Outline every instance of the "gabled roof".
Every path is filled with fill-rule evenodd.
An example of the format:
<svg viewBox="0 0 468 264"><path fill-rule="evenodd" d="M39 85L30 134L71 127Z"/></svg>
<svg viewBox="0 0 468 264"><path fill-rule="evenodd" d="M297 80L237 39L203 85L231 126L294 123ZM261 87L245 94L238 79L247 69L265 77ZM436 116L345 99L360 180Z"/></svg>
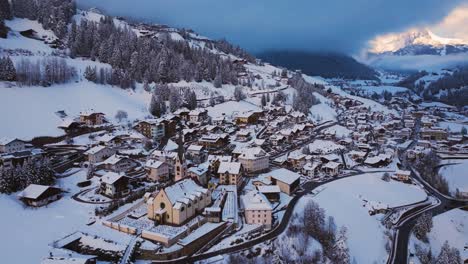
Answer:
<svg viewBox="0 0 468 264"><path fill-rule="evenodd" d="M170 201L174 206L178 203L187 203L197 197L200 197L202 193L207 193L208 190L202 187L197 185L192 179L184 179L184 180L177 182L172 185L165 188L164 190L167 196Z"/></svg>
<svg viewBox="0 0 468 264"><path fill-rule="evenodd" d="M224 173L235 174L239 174L241 170L241 163L237 162L221 162L218 169L218 173Z"/></svg>
<svg viewBox="0 0 468 264"><path fill-rule="evenodd" d="M59 189L59 188L48 186L35 184L31 184L19 194L18 197L22 198L31 199L37 199L48 190L52 188L55 189Z"/></svg>
<svg viewBox="0 0 468 264"><path fill-rule="evenodd" d="M165 163L160 161L150 159L149 161L148 159L145 165L148 168L152 168L156 169L160 167Z"/></svg>
<svg viewBox="0 0 468 264"><path fill-rule="evenodd" d="M16 138L0 138L0 145L6 145L14 141L18 141L25 142Z"/></svg>
<svg viewBox="0 0 468 264"><path fill-rule="evenodd" d="M119 174L114 172L108 172L101 177L103 183L110 184L112 185L113 184L125 176Z"/></svg>
<svg viewBox="0 0 468 264"><path fill-rule="evenodd" d="M291 184L297 180L301 179L299 174L289 170L282 168L280 169L274 170L268 173L268 175L275 179L285 183L287 184Z"/></svg>
<svg viewBox="0 0 468 264"><path fill-rule="evenodd" d="M87 155L93 155L105 149L106 147L107 146L103 146L99 145L100 146L96 146L88 150L83 154Z"/></svg>
<svg viewBox="0 0 468 264"><path fill-rule="evenodd" d="M247 210L272 210L272 205L264 195L258 191L254 191L252 190L241 196L241 201L244 209Z"/></svg>

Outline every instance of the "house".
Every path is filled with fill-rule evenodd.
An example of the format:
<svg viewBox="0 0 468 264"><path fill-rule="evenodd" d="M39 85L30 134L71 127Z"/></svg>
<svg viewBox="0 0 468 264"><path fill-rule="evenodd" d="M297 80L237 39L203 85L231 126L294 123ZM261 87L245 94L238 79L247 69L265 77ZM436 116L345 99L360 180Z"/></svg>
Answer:
<svg viewBox="0 0 468 264"><path fill-rule="evenodd" d="M117 152L112 148L107 147L105 146L100 145L93 147L84 153L87 157L88 163L93 164L101 162L106 159L115 154Z"/></svg>
<svg viewBox="0 0 468 264"><path fill-rule="evenodd" d="M203 184L201 185L205 186L207 185L209 180L208 173L209 168L208 164L204 163L194 167L190 167L187 172L189 178L196 179L198 183Z"/></svg>
<svg viewBox="0 0 468 264"><path fill-rule="evenodd" d="M27 205L35 207L40 207L48 204L61 198L62 191L60 188L49 186L35 184L31 184L21 192L17 197Z"/></svg>
<svg viewBox="0 0 468 264"><path fill-rule="evenodd" d="M163 120L157 119L147 119L149 120L144 120L139 122L134 128L146 137L150 139L158 140L164 137L165 135L165 124Z"/></svg>
<svg viewBox="0 0 468 264"><path fill-rule="evenodd" d="M220 164L217 172L219 175L220 180L219 183L225 185L235 185L239 187L240 187L243 181L243 170L244 170L241 163L239 162L221 162Z"/></svg>
<svg viewBox="0 0 468 264"><path fill-rule="evenodd" d="M448 137L448 133L444 129L436 127L431 127L433 128L421 128L420 133L422 139L425 140L446 140Z"/></svg>
<svg viewBox="0 0 468 264"><path fill-rule="evenodd" d="M17 152L25 150L25 142L21 140L17 139L9 138L0 138L0 153L8 153Z"/></svg>
<svg viewBox="0 0 468 264"><path fill-rule="evenodd" d="M258 122L258 115L257 115L252 111L247 111L249 112L244 112L235 117L235 121L238 125L243 124L254 124Z"/></svg>
<svg viewBox="0 0 468 264"><path fill-rule="evenodd" d="M86 111L81 113L80 114L80 122L88 126L102 125L105 121L105 117L104 113L91 111Z"/></svg>
<svg viewBox="0 0 468 264"><path fill-rule="evenodd" d="M307 176L311 177L315 177L318 174L319 170L319 163L315 162L307 162L302 169L302 173Z"/></svg>
<svg viewBox="0 0 468 264"><path fill-rule="evenodd" d="M113 198L117 198L122 197L129 194L130 190L128 187L129 182L129 178L127 177L114 172L108 172L102 176L101 179L101 184L100 189L102 194L108 197Z"/></svg>
<svg viewBox="0 0 468 264"><path fill-rule="evenodd" d="M280 201L280 195L281 191L278 185L259 185L261 186L257 186L257 190L261 193L271 202L276 202Z"/></svg>
<svg viewBox="0 0 468 264"><path fill-rule="evenodd" d="M299 151L294 151L296 152L291 152L288 156L288 163L295 169L300 170L305 165L306 161L306 155L302 153Z"/></svg>
<svg viewBox="0 0 468 264"><path fill-rule="evenodd" d="M252 190L241 196L241 203L243 210L244 208L245 223L250 224L259 224L264 226L267 228L271 228L272 224L272 212L273 208L271 204L265 196L261 193L257 191Z"/></svg>
<svg viewBox="0 0 468 264"><path fill-rule="evenodd" d="M181 108L177 110L173 113L174 115L179 117L180 119L185 121L189 121L189 116L190 110L184 107L182 108Z"/></svg>
<svg viewBox="0 0 468 264"><path fill-rule="evenodd" d="M114 172L124 172L129 170L137 165L137 163L131 159L127 157L116 154L114 154L99 164L99 165L104 167L105 169L110 170Z"/></svg>
<svg viewBox="0 0 468 264"><path fill-rule="evenodd" d="M278 134L277 134L270 136L269 139L273 146L278 146L282 144L286 141L286 137L282 135Z"/></svg>
<svg viewBox="0 0 468 264"><path fill-rule="evenodd" d="M204 147L199 145L191 144L187 149L187 158L196 163L201 163L205 161L206 156Z"/></svg>
<svg viewBox="0 0 468 264"><path fill-rule="evenodd" d="M380 167L388 165L391 161L392 160L391 155L387 154L379 154L379 155L371 157L368 157L364 162L365 164L370 166L373 167Z"/></svg>
<svg viewBox="0 0 468 264"><path fill-rule="evenodd" d="M348 153L348 154L352 160L356 161L357 162L362 162L364 161L364 157L368 154L366 152L353 150Z"/></svg>
<svg viewBox="0 0 468 264"><path fill-rule="evenodd" d="M246 130L242 130L238 132L237 132L236 136L236 140L241 142L245 142L250 140L251 139L251 135L250 131Z"/></svg>
<svg viewBox="0 0 468 264"><path fill-rule="evenodd" d="M173 184L157 192L155 196L148 199L147 206L148 218L159 224L164 224L181 225L196 215L202 212L211 202L211 194L209 190L198 185L191 179L184 179Z"/></svg>
<svg viewBox="0 0 468 264"><path fill-rule="evenodd" d="M230 162L232 161L232 157L230 156L212 155L208 155L207 161L209 164L210 169L211 173L215 173L217 174L218 169L221 162Z"/></svg>
<svg viewBox="0 0 468 264"><path fill-rule="evenodd" d="M207 119L208 119L208 112L206 109L200 108L198 109L196 109L189 112L189 121L193 123L197 123L202 122Z"/></svg>
<svg viewBox="0 0 468 264"><path fill-rule="evenodd" d="M159 181L164 181L169 180L169 166L167 163L156 160L150 159L146 161L145 167L147 171L148 179L154 182Z"/></svg>
<svg viewBox="0 0 468 264"><path fill-rule="evenodd" d="M206 149L211 150L218 149L223 147L229 144L229 135L224 133L222 134L210 134L202 136L199 140L198 143L206 148Z"/></svg>
<svg viewBox="0 0 468 264"><path fill-rule="evenodd" d="M322 166L322 170L325 171L323 172L332 176L337 176L339 173L339 171L343 164L332 161L329 161L331 162L328 162L323 165Z"/></svg>
<svg viewBox="0 0 468 264"><path fill-rule="evenodd" d="M239 162L241 163L245 171L248 173L258 172L267 170L269 167L269 159L270 155L263 150L263 149L259 147L255 147L253 148L247 148L242 150L240 155L238 157Z"/></svg>
<svg viewBox="0 0 468 264"><path fill-rule="evenodd" d="M154 150L150 155L150 158L163 162L167 163L169 166L169 171L170 175L174 175L177 152L167 151Z"/></svg>
<svg viewBox="0 0 468 264"><path fill-rule="evenodd" d="M410 171L404 170L397 170L394 174L394 178L395 178L400 181L409 181L409 180L411 173Z"/></svg>
<svg viewBox="0 0 468 264"><path fill-rule="evenodd" d="M67 134L71 133L75 133L81 130L81 123L73 120L74 119L66 119L62 121L62 123L57 127L65 131Z"/></svg>
<svg viewBox="0 0 468 264"><path fill-rule="evenodd" d="M7 169L8 169L19 166L23 166L26 164L36 164L36 162L40 161L43 156L44 152L40 149L28 149L30 150L19 151L10 153L6 153L0 154L0 168Z"/></svg>
<svg viewBox="0 0 468 264"><path fill-rule="evenodd" d="M282 168L280 169L274 170L270 172L267 174L271 181L272 185L278 185L281 191L289 195L290 195L299 187L300 183L300 176L299 174L289 170Z"/></svg>

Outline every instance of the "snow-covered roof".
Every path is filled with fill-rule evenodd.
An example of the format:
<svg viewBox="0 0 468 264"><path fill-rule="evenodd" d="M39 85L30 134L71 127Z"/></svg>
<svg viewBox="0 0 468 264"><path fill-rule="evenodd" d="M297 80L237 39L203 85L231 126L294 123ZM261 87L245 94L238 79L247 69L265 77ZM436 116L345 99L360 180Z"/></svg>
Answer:
<svg viewBox="0 0 468 264"><path fill-rule="evenodd" d="M172 140L168 140L168 141L166 145L163 150L166 151L176 151L178 149L179 145L173 141Z"/></svg>
<svg viewBox="0 0 468 264"><path fill-rule="evenodd" d="M241 196L241 201L242 205L245 210L272 210L272 205L264 195L258 191L257 191L252 190Z"/></svg>
<svg viewBox="0 0 468 264"><path fill-rule="evenodd" d="M159 161L150 159L148 160L147 161L145 165L148 168L152 168L156 169L160 167L164 162Z"/></svg>
<svg viewBox="0 0 468 264"><path fill-rule="evenodd" d="M54 187L48 186L35 184L31 184L26 188L19 194L18 193L18 197L23 198L32 199L36 199L40 196L50 188L56 188Z"/></svg>
<svg viewBox="0 0 468 264"><path fill-rule="evenodd" d="M164 190L167 196L173 205L176 206L176 203L187 203L189 200L194 200L189 197L200 197L202 193L207 193L208 190L202 187L197 185L192 179L184 179L184 180L177 182L172 185L165 188Z"/></svg>
<svg viewBox="0 0 468 264"><path fill-rule="evenodd" d="M110 157L101 163L106 164L114 165L121 161L121 160L126 158L126 157L118 155L119 154L115 154L111 156Z"/></svg>
<svg viewBox="0 0 468 264"><path fill-rule="evenodd" d="M214 155L209 155L207 159L207 161L211 163L212 162L217 161L217 160L221 162L230 162L232 161L232 157L230 156Z"/></svg>
<svg viewBox="0 0 468 264"><path fill-rule="evenodd" d="M82 258L77 258L57 257L47 257L49 258L44 258L41 262L41 264L84 264L88 263L89 259L95 258L94 257Z"/></svg>
<svg viewBox="0 0 468 264"><path fill-rule="evenodd" d="M120 178L125 177L114 172L108 172L101 177L103 183L109 184L111 185L118 181Z"/></svg>
<svg viewBox="0 0 468 264"><path fill-rule="evenodd" d="M239 174L241 169L241 163L237 162L221 162L218 169L218 173L224 173L235 174Z"/></svg>
<svg viewBox="0 0 468 264"><path fill-rule="evenodd" d="M260 157L265 157L269 156L262 148L258 147L255 147L251 148L245 148L240 150L240 154L239 158L248 159L256 159Z"/></svg>
<svg viewBox="0 0 468 264"><path fill-rule="evenodd" d="M279 193L281 192L279 186L277 185L259 185L261 186L257 186L258 191L262 193Z"/></svg>
<svg viewBox="0 0 468 264"><path fill-rule="evenodd" d="M83 154L87 155L93 155L105 149L106 147L107 146L103 146L99 145L100 146L96 146L90 149Z"/></svg>
<svg viewBox="0 0 468 264"><path fill-rule="evenodd" d="M297 180L301 179L299 174L289 170L283 168L279 168L281 169L274 170L268 173L268 175L275 179L285 183L287 184L291 184Z"/></svg>
<svg viewBox="0 0 468 264"><path fill-rule="evenodd" d="M411 174L411 172L406 170L398 170L400 169L396 170L395 174L399 175L410 176Z"/></svg>
<svg viewBox="0 0 468 264"><path fill-rule="evenodd" d="M197 152L202 150L203 148L203 146L192 144L188 147L188 149L186 150L191 151L197 151Z"/></svg>
<svg viewBox="0 0 468 264"><path fill-rule="evenodd" d="M21 140L14 138L2 137L4 138L0 138L0 145L6 145L14 141L21 141Z"/></svg>
<svg viewBox="0 0 468 264"><path fill-rule="evenodd" d="M200 165L196 167L192 167L188 169L188 171L194 173L199 176L205 174L208 170L208 166L207 166L204 164L200 164Z"/></svg>
<svg viewBox="0 0 468 264"><path fill-rule="evenodd" d="M333 170L339 167L340 165L340 163L335 162L331 161L329 162L322 166L324 167L322 168L326 168L333 169Z"/></svg>

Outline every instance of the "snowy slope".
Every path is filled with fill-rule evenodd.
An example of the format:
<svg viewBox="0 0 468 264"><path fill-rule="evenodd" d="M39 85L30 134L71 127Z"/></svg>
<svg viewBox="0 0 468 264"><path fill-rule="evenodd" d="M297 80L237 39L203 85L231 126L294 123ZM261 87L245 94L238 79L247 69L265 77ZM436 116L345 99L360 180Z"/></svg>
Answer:
<svg viewBox="0 0 468 264"><path fill-rule="evenodd" d="M63 109L70 117L77 117L81 111L92 109L105 113L112 121L117 110L123 110L127 111L130 119L141 118L148 115L147 106L150 98L149 94L140 89L136 92L128 91L115 87L99 85L85 81L77 83L72 83L61 85L55 85L47 88L41 87L23 87L5 88L7 83L0 83L0 98L2 98L2 104L0 104L0 111L3 113L12 113L0 115L0 122L7 125L0 126L0 135L7 137L17 137L25 139L30 139L36 136L52 136L61 135L62 131L56 127L63 121L54 113Z"/></svg>
<svg viewBox="0 0 468 264"><path fill-rule="evenodd" d="M386 230L381 224L379 220L381 216L377 215L373 216L369 215L367 208L363 206L363 199L376 202L381 202L391 207L412 203L424 200L427 197L424 191L415 186L393 181L387 182L381 180L382 173L370 173L343 179L335 181L324 186L324 190L312 199L325 209L327 215L333 215L338 226L344 225L348 228L350 255L356 258L356 263L382 263L386 261L387 253L384 247L386 239L382 233Z"/></svg>

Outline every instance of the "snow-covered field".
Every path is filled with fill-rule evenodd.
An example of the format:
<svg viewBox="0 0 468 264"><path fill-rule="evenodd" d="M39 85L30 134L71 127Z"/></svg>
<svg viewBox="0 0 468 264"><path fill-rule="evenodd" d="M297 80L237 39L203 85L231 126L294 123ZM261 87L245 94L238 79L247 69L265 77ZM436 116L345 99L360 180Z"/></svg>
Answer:
<svg viewBox="0 0 468 264"><path fill-rule="evenodd" d="M374 92L378 94L381 94L385 91L389 92L393 94L397 93L398 92L404 92L408 91L408 89L404 87L392 86L362 86L357 89L359 89L364 91L368 94L373 94Z"/></svg>
<svg viewBox="0 0 468 264"><path fill-rule="evenodd" d="M426 248L431 248L433 257L439 254L441 248L445 241L448 241L449 245L458 249L460 252L462 260L468 259L468 250L464 248L468 245L468 211L458 209L454 209L434 217L433 218L433 227L428 235L429 245L420 241L413 235L410 238L410 248L414 253L414 246L416 243Z"/></svg>
<svg viewBox="0 0 468 264"><path fill-rule="evenodd" d="M70 193L66 193L63 198L56 202L50 204L46 207L36 209L34 208L26 207L18 200L14 194L10 195L0 194L0 208L2 208L2 216L0 219L0 223L3 229L0 239L1 257L3 263L13 263L24 264L39 263L42 258L49 256L49 244L59 239L76 231L80 231L115 241L121 244L126 244L131 237L124 234L105 227L98 222L91 226L85 226L90 217L94 216L94 205L79 203L71 199L71 195L79 191L76 183L85 179L86 175L86 171L80 171L72 176L59 180L59 185L67 188Z"/></svg>
<svg viewBox="0 0 468 264"><path fill-rule="evenodd" d="M337 135L335 136L339 138L349 136L352 132L352 131L345 127L339 125L335 125L328 128L323 131L324 134L332 134Z"/></svg>
<svg viewBox="0 0 468 264"><path fill-rule="evenodd" d="M54 113L63 109L70 118L78 117L81 111L93 109L105 113L107 118L114 120L115 113L119 110L123 110L127 112L130 119L142 118L149 114L147 109L150 95L141 89L137 89L135 93L131 90L125 90L115 87L100 85L85 81L78 83L69 83L65 85L56 85L49 87L22 87L6 88L6 83L0 83L0 97L3 101L0 105L0 111L5 114L1 115L0 122L5 125L0 126L0 136L7 137L16 137L24 139L30 139L37 136L54 136L63 134L63 131L56 127L63 121Z"/></svg>
<svg viewBox="0 0 468 264"><path fill-rule="evenodd" d="M383 233L385 229L379 221L382 215L369 215L367 208L363 206L363 199L370 201L383 203L391 207L414 203L426 199L426 195L424 191L414 185L410 185L394 181L388 182L381 180L382 173L370 173L338 180L325 185L323 190L312 199L326 210L326 214L334 217L338 226L345 225L348 229L350 255L355 258L357 263L385 263L387 256L385 248L386 239Z"/></svg>
<svg viewBox="0 0 468 264"><path fill-rule="evenodd" d="M314 93L315 97L320 100L320 104L314 105L310 108L310 113L309 117L314 121L321 123L321 122L332 121L336 121L336 118L337 114L334 108L333 108L329 105L332 103L331 100L317 93Z"/></svg>
<svg viewBox="0 0 468 264"><path fill-rule="evenodd" d="M463 127L464 127L468 129L468 124L466 124L458 122L439 122L439 126L443 128L447 129L452 132L456 133L460 133Z"/></svg>
<svg viewBox="0 0 468 264"><path fill-rule="evenodd" d="M449 185L449 189L452 194L456 194L455 193L458 188L462 192L468 192L468 173L467 175L468 167L468 160L455 159L453 160L444 160L444 163L455 163L454 165L450 165L444 166L440 169L440 174L447 180Z"/></svg>
<svg viewBox="0 0 468 264"><path fill-rule="evenodd" d="M260 110L260 108L254 104L243 101L230 101L220 104L216 105L213 107L209 107L207 108L209 117L220 117L224 115L228 118L230 118L237 114L244 112L246 112L252 110Z"/></svg>

